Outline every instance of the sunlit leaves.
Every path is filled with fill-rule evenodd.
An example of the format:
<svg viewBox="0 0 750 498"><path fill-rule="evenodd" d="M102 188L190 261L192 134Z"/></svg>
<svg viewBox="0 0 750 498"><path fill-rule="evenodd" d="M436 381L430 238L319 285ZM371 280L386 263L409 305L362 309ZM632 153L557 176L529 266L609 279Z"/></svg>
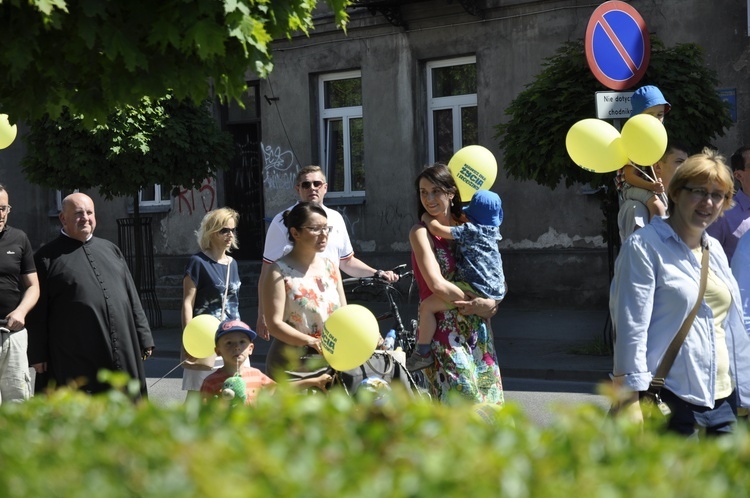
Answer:
<svg viewBox="0 0 750 498"><path fill-rule="evenodd" d="M152 184L194 186L200 185L203 179L214 176L217 170L225 168L234 153L229 135L220 131L205 106L198 106L189 101L169 97L160 99L143 98L138 106L125 106L110 114L105 122L88 130L80 116L73 116L66 110L55 120L47 117L33 123L25 139L28 151L22 162L23 170L30 182L55 189L96 188L106 197L133 195L141 188Z"/></svg>
<svg viewBox="0 0 750 498"><path fill-rule="evenodd" d="M113 108L137 104L144 95L159 96L171 91L178 100L189 98L198 103L210 94L210 80L214 82L213 91L222 99L240 99L246 88L245 75L248 70L265 77L273 66L270 45L274 39L283 38L295 33L306 33L313 27L312 16L317 0L239 0L209 1L159 0L11 0L0 3L0 30L3 34L3 49L0 53L0 91L2 111L10 115L12 121L32 121L48 114L55 118L65 106L84 118L84 126L91 127L104 120ZM345 26L347 0L327 0L340 26Z"/></svg>

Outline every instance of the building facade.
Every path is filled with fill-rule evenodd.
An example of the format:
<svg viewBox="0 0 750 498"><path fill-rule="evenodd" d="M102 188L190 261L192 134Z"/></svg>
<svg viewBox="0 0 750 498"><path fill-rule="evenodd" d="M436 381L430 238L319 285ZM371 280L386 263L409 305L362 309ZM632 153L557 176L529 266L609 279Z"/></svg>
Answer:
<svg viewBox="0 0 750 498"><path fill-rule="evenodd" d="M238 154L229 169L194 190L181 189L178 197L169 196L170 187L155 186L141 193L141 211L151 218L157 278L180 277L186 256L197 250L194 234L204 213L225 204L241 212L239 260L255 265L260 259L267 220L295 201L294 180L297 170L310 163L325 166L329 183L326 204L339 210L346 220L357 256L372 266L386 268L410 261L408 233L416 218L418 199L413 182L422 167L437 161L448 162L453 152L465 145L481 144L498 158L498 176L492 189L501 196L505 213L501 249L510 290L507 301L520 305L605 307L607 302L611 259L603 233L604 219L598 200L582 187L548 189L529 181L515 181L506 177L493 126L506 121L505 108L541 70L541 63L564 42L582 38L597 2L496 0L360 0L351 9L346 34L335 27L332 15L321 8L310 33L273 43L274 70L265 81L251 75L244 109L234 105L213 110L218 123L233 136ZM716 144L726 156L750 140L748 89L750 70L747 0L629 1L667 46L691 41L704 47L707 64L719 74L719 87L735 104L736 123ZM35 248L56 234L59 193L27 185L18 165L25 150L21 139L0 153L0 180L9 187L13 209L11 224L28 231ZM133 206L130 199L97 200L98 235L118 241L117 219L127 217Z"/></svg>

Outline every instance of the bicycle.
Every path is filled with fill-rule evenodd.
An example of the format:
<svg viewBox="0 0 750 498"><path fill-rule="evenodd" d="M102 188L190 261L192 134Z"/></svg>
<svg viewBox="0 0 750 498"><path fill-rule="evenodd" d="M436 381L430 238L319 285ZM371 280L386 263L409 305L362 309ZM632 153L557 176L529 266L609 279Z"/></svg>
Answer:
<svg viewBox="0 0 750 498"><path fill-rule="evenodd" d="M369 277L355 277L343 279L344 286L349 288L349 295L365 288L370 288L380 293L384 293L390 310L375 317L379 322L393 317L393 329L395 333L394 350L402 349L406 359L416 350L416 336L418 323L416 319L411 319L407 328L404 324L398 302L402 296L401 291L393 284L384 279L374 276ZM399 276L398 282L402 282L406 278L410 278L407 296L411 296L415 281L413 271L405 271L407 264L397 265L391 270ZM420 391L420 395L427 395L428 382L422 370L415 372L407 372L411 379L414 386Z"/></svg>

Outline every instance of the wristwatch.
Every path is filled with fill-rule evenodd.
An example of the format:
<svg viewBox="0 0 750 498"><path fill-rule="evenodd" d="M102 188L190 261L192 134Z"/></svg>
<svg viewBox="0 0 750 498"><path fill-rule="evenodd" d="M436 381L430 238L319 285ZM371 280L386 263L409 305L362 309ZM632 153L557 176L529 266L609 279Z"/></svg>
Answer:
<svg viewBox="0 0 750 498"><path fill-rule="evenodd" d="M383 273L385 273L381 270L379 269L375 271L374 276L381 279L383 278Z"/></svg>

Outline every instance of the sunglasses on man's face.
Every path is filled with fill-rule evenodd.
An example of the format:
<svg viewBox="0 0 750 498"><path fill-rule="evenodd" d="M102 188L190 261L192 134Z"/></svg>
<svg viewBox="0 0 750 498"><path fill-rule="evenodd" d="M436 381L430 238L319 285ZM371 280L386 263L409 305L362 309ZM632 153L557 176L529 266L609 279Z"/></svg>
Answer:
<svg viewBox="0 0 750 498"><path fill-rule="evenodd" d="M304 181L299 183L299 186L303 189L309 189L312 187L316 188L320 188L324 183L323 181Z"/></svg>

